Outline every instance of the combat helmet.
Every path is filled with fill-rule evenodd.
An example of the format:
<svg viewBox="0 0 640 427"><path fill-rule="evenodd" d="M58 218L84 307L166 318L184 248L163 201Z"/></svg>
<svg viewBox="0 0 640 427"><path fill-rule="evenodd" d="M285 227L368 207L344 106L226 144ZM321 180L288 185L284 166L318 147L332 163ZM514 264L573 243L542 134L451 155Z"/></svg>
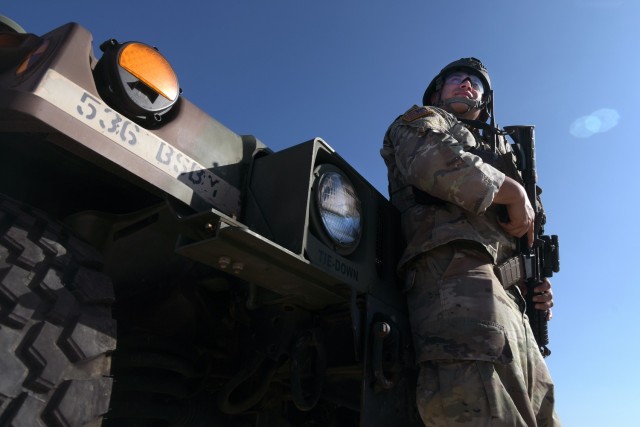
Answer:
<svg viewBox="0 0 640 427"><path fill-rule="evenodd" d="M478 76L482 81L484 88L484 93L480 102L472 106L476 108L483 108L479 118L485 122L492 114L493 107L492 102L492 92L490 79L487 71L481 61L473 57L468 57L457 60L447 65L436 75L427 88L423 96L423 105L431 105L431 98L433 94L442 88L444 78L448 75L456 71L464 71Z"/></svg>

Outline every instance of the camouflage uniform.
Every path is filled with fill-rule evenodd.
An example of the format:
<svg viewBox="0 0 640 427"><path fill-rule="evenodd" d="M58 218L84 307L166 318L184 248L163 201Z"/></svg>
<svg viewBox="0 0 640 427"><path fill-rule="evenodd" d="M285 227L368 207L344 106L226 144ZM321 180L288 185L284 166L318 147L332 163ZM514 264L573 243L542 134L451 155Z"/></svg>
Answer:
<svg viewBox="0 0 640 427"><path fill-rule="evenodd" d="M505 290L494 273L493 266L513 255L516 240L504 232L497 221L501 206L491 204L505 178L505 173L482 159L482 153L494 152L475 131L470 131L452 115L438 108L415 106L389 126L381 153L388 168L389 188L392 203L401 211L403 234L408 244L399 264L399 271L404 278L418 363L421 368L417 393L418 406L424 423L429 426L560 426L554 411L553 384L534 339L524 309L524 301L516 285ZM499 138L494 159L508 159L501 168L513 175L513 159L509 144ZM417 203L414 187L430 195L427 203Z"/></svg>

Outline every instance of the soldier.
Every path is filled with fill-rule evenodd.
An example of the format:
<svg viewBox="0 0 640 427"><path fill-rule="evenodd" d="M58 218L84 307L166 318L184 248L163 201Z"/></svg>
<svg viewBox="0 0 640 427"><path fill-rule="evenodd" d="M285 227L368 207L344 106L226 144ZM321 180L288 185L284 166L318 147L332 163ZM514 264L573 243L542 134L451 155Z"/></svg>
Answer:
<svg viewBox="0 0 640 427"><path fill-rule="evenodd" d="M385 136L381 154L388 168L390 201L401 211L403 235L408 243L398 266L405 285L417 358L420 368L417 391L417 404L425 426L560 426L555 412L553 384L524 312L524 300L520 286L501 285L494 268L515 254L516 239L527 234L530 245L533 241L534 212L519 179L510 146L503 137L495 138L487 121L493 114L492 92L488 73L480 61L474 58L463 58L448 65L432 80L425 92L422 107L414 106L391 124ZM543 294L534 297L537 309L550 311L553 301L550 283L546 281L535 290Z"/></svg>

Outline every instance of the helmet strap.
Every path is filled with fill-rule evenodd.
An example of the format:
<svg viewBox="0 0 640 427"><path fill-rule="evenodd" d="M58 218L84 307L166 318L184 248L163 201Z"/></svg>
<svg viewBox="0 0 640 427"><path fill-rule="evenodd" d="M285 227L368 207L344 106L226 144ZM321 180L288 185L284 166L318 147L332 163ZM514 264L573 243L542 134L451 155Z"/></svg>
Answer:
<svg viewBox="0 0 640 427"><path fill-rule="evenodd" d="M487 113L489 116L491 122L491 126L494 128L498 127L497 126L495 121L494 110L494 95L493 90L490 90L488 94L487 103L486 108L487 106Z"/></svg>
<svg viewBox="0 0 640 427"><path fill-rule="evenodd" d="M439 100L439 107L445 110L453 113L459 118L469 113L473 110L482 110L486 105L485 103L479 100L473 100L463 97L455 97L444 100ZM455 113L449 107L453 104L462 104L467 107L466 111Z"/></svg>
<svg viewBox="0 0 640 427"><path fill-rule="evenodd" d="M468 107L467 113L472 109L482 109L485 105L484 101L478 100L473 100L463 97L453 97L440 102L444 106L448 106L454 103L459 103L466 104Z"/></svg>

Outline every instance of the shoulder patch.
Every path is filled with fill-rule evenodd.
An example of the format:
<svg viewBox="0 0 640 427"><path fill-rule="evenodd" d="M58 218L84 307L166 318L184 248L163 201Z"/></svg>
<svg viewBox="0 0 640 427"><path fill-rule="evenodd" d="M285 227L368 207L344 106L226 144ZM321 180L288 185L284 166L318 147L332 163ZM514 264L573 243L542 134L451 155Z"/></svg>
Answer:
<svg viewBox="0 0 640 427"><path fill-rule="evenodd" d="M411 122L419 118L435 114L433 110L428 107L422 106L423 107L414 106L402 116L402 120L406 122Z"/></svg>

